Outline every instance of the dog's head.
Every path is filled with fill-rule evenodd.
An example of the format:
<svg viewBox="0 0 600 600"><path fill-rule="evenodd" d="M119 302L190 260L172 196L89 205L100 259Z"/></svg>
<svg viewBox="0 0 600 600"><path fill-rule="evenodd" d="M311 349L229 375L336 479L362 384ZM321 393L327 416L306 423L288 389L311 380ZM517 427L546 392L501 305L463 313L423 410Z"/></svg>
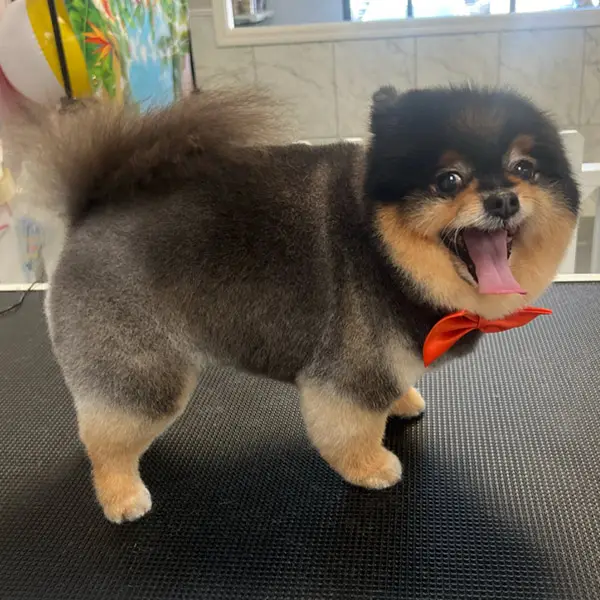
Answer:
<svg viewBox="0 0 600 600"><path fill-rule="evenodd" d="M537 297L551 281L571 239L579 207L579 194L557 130L551 120L528 101L510 92L465 88L415 90L400 95L392 88L382 88L374 96L371 118L372 135L365 183L367 196L374 204L375 226L391 259L408 274L422 294L437 306L453 310L470 310L486 318L496 318L514 311Z"/></svg>

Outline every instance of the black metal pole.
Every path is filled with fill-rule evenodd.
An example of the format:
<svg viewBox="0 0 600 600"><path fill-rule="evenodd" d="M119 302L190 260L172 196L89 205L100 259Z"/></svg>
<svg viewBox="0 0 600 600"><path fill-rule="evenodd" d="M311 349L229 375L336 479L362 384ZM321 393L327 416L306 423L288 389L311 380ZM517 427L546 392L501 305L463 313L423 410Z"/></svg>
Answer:
<svg viewBox="0 0 600 600"><path fill-rule="evenodd" d="M190 69L193 89L193 93L198 93L199 91L195 67L194 57L192 44L191 27L188 27L189 54L190 62Z"/></svg>
<svg viewBox="0 0 600 600"><path fill-rule="evenodd" d="M53 31L55 43L57 51L61 73L63 80L63 85L66 97L69 101L73 100L73 94L63 42L60 30L58 17L56 9L55 0L47 0Z"/></svg>

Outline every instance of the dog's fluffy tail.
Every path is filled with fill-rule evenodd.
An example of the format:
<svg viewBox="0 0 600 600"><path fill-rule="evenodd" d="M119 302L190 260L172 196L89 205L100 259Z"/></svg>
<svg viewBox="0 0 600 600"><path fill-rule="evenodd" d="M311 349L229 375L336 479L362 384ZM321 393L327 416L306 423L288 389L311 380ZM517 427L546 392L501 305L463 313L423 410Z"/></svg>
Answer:
<svg viewBox="0 0 600 600"><path fill-rule="evenodd" d="M61 113L29 107L22 112L25 116L8 124L6 133L8 149L27 162L32 185L26 191L24 201L43 211L59 215L69 224L78 220L93 204L151 182L162 173L172 177L174 173L189 172L196 161L189 160L193 156L206 155L208 163L228 159L235 161L241 146L272 143L281 131L280 122L275 123L273 116L274 101L266 94L252 89L207 91L192 95L169 107L140 114L136 109L93 101L82 103Z"/></svg>

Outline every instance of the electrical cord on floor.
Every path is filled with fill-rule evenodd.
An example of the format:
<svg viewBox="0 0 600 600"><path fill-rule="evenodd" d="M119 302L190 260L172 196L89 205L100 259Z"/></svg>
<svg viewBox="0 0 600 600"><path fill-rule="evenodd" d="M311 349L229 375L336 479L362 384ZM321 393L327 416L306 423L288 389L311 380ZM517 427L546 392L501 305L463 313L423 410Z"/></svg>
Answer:
<svg viewBox="0 0 600 600"><path fill-rule="evenodd" d="M11 312L16 311L21 307L24 302L26 298L33 289L38 282L34 281L21 295L19 299L14 303L8 307L4 309L0 310L0 317L5 315Z"/></svg>

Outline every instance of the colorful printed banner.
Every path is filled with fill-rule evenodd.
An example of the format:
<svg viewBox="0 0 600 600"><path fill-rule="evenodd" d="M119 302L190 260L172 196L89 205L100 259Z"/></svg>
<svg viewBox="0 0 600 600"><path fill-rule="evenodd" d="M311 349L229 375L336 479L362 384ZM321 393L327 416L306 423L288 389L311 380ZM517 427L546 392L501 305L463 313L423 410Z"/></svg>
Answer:
<svg viewBox="0 0 600 600"><path fill-rule="evenodd" d="M189 69L189 25L187 1L180 0L64 0L73 31L78 38L81 46L94 93L120 100L124 99L138 103L144 108L156 105L167 105L181 96Z"/></svg>

